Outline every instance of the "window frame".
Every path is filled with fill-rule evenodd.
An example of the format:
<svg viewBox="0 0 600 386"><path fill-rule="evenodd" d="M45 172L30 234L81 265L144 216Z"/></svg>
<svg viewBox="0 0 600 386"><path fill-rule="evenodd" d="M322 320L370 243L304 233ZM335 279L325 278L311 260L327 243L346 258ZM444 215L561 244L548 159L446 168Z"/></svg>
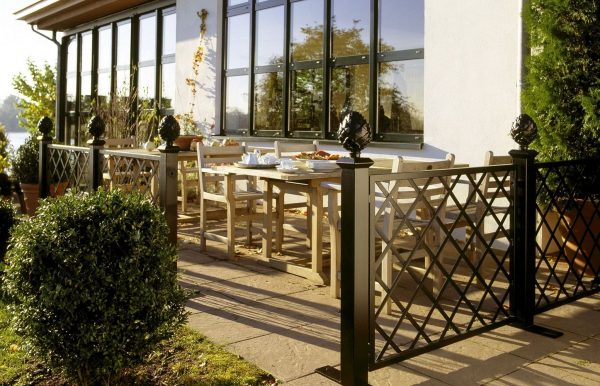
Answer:
<svg viewBox="0 0 600 386"><path fill-rule="evenodd" d="M85 115L90 115L97 110L99 101L98 96L97 83L99 70L106 72L106 68L99 69L98 59L99 53L99 31L111 28L110 69L110 98L116 97L118 92L117 73L127 67L129 80L128 98L133 101L132 111L138 112L138 51L139 47L138 38L139 20L152 15L156 16L156 33L154 41L156 48L153 60L143 62L143 66L152 62L155 68L153 106L160 117L174 113L174 108L161 108L162 88L162 64L175 63L175 53L163 56L162 51L163 34L162 25L163 17L176 13L175 2L160 2L158 7L134 9L97 21L93 24L86 24L66 33L63 38L61 57L65 58L68 62L68 48L70 41L75 40L77 53L75 62L77 70L75 75L76 91L74 106L74 110L68 110L67 91L66 86L68 81L73 80L71 72L67 65L63 66L63 77L65 85L62 89L64 104L60 107L64 112L64 121L59 123L65 127L65 143L82 145L85 139L84 134L86 123L81 121ZM92 79L92 99L97 103L89 110L82 110L81 89L82 75L82 35L92 34L92 68L90 72ZM129 47L129 59L127 65L117 63L119 36L118 32L119 26L124 24L130 24Z"/></svg>
<svg viewBox="0 0 600 386"><path fill-rule="evenodd" d="M221 83L222 89L219 114L222 122L220 136L268 137L275 138L280 137L304 139L337 139L336 128L331 128L330 120L332 73L335 68L363 64L369 64L369 84L368 88L369 102L367 119L373 130L373 141L388 143L422 144L424 140L424 131L420 133L398 133L380 132L378 128L379 77L378 72L381 63L408 60L425 60L425 51L423 47L393 51L379 52L380 25L379 20L379 0L369 0L370 16L369 52L362 55L339 57L332 57L332 0L324 0L323 51L323 60L316 60L291 62L291 4L305 0L268 0L260 2L252 0L233 6L228 6L228 0L223 0L223 14L222 33L223 39ZM281 5L284 7L284 61L277 70L283 73L283 130L256 130L255 113L255 78L257 74L275 71L267 66L255 66L256 51L257 11ZM321 68L323 72L322 119L322 131L290 131L290 121L292 102L292 72L304 69ZM237 69L230 70L226 69L228 42L227 29L228 17L249 13L250 58L247 70ZM227 130L227 77L249 74L248 87L248 116L249 128L242 130Z"/></svg>

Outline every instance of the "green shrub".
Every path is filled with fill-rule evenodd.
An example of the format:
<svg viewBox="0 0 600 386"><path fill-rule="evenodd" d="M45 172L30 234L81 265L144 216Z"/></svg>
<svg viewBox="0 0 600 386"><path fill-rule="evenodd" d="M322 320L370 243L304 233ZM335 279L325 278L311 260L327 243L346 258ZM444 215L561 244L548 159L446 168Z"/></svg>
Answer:
<svg viewBox="0 0 600 386"><path fill-rule="evenodd" d="M17 150L13 160L11 160L13 178L21 183L37 184L39 179L39 143L34 135L30 135L25 141Z"/></svg>
<svg viewBox="0 0 600 386"><path fill-rule="evenodd" d="M162 340L171 335L174 329L185 322L184 293L177 283L176 268L176 249L167 239L168 229L161 211L140 195L101 191L93 194L67 195L56 199L43 201L36 217L13 228L13 246L6 255L7 267L5 288L13 304L17 330L25 339L31 351L53 367L62 370L81 384L105 382L118 376L122 369L137 363Z"/></svg>
<svg viewBox="0 0 600 386"><path fill-rule="evenodd" d="M0 197L0 263L2 262L7 249L11 229L16 221L16 213L13 206L11 202Z"/></svg>
<svg viewBox="0 0 600 386"><path fill-rule="evenodd" d="M539 160L560 160L589 158L600 161L600 67L600 3L595 0L530 0L525 13L525 22L530 42L531 54L527 59L527 77L522 96L523 108L537 123L539 139L531 146L539 152Z"/></svg>

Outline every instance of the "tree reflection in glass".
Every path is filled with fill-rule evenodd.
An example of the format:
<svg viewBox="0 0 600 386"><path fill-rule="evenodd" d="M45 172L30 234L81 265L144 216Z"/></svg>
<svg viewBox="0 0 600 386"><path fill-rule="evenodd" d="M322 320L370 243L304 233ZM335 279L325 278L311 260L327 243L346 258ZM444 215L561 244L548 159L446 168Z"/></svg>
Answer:
<svg viewBox="0 0 600 386"><path fill-rule="evenodd" d="M291 4L291 34L290 53L292 62L314 60L321 60L323 56L323 23L324 19L323 12L323 0L305 0L300 2L295 2Z"/></svg>
<svg viewBox="0 0 600 386"><path fill-rule="evenodd" d="M291 94L290 117L290 131L322 131L323 127L323 121L322 117L323 113L323 73L322 69L309 69L291 72Z"/></svg>
<svg viewBox="0 0 600 386"><path fill-rule="evenodd" d="M369 64L357 65L337 67L332 70L331 93L330 126L330 132L336 132L343 117L347 113L351 111L357 111L365 117L369 117Z"/></svg>
<svg viewBox="0 0 600 386"><path fill-rule="evenodd" d="M370 0L356 0L352 1L344 0L332 0L332 29L333 49L332 53L333 57L340 57L367 54L369 53L370 25Z"/></svg>
<svg viewBox="0 0 600 386"><path fill-rule="evenodd" d="M255 77L255 103L254 107L255 121L255 130L277 130L279 131L283 129L283 73L279 72L274 72L270 73L258 74Z"/></svg>
<svg viewBox="0 0 600 386"><path fill-rule="evenodd" d="M378 131L384 133L422 133L424 124L423 119L423 59L397 62L381 63L379 68L386 70L379 75L378 116Z"/></svg>

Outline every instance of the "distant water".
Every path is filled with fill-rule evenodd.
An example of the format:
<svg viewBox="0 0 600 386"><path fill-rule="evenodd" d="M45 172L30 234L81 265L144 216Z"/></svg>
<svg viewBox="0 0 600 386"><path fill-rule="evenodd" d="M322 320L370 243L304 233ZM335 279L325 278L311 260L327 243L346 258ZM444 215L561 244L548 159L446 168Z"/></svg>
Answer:
<svg viewBox="0 0 600 386"><path fill-rule="evenodd" d="M26 138L30 135L26 132L7 132L7 136L9 141L9 146L12 146L15 150L21 145L25 142Z"/></svg>

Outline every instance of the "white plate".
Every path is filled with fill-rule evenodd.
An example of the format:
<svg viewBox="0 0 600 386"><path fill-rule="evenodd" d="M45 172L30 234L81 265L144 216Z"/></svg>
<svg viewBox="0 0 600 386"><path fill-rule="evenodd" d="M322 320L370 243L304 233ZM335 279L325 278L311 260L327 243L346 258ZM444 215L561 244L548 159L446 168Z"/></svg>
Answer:
<svg viewBox="0 0 600 386"><path fill-rule="evenodd" d="M306 160L306 165L310 168L316 171L333 170L337 169L339 167L338 166L335 160Z"/></svg>

